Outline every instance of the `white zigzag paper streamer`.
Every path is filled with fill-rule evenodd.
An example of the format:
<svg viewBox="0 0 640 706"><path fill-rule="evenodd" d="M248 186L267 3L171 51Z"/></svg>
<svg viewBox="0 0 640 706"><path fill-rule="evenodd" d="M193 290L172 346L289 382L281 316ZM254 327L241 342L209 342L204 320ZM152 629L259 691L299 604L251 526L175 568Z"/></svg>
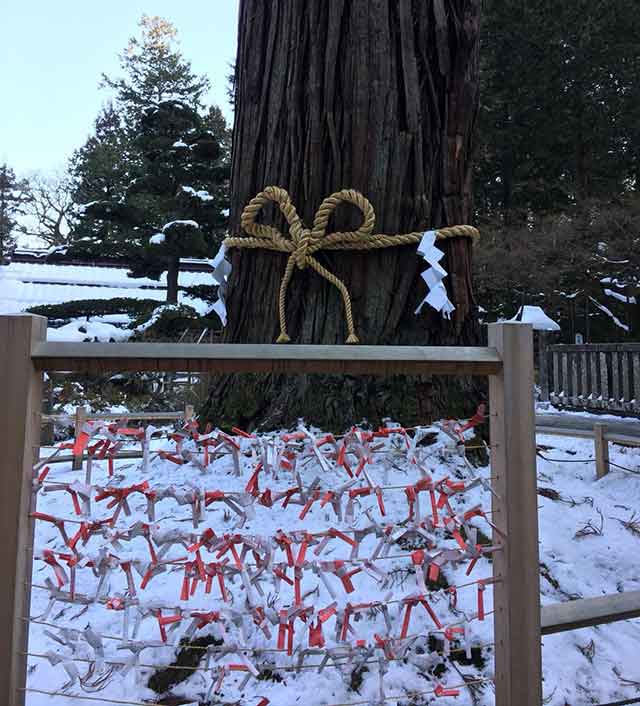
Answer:
<svg viewBox="0 0 640 706"><path fill-rule="evenodd" d="M213 260L207 260L208 264L213 268L213 277L218 287L218 298L213 306L213 310L220 318L224 327L227 323L227 312L225 300L228 277L231 271L232 267L228 260L226 260L226 247L222 244Z"/></svg>
<svg viewBox="0 0 640 706"><path fill-rule="evenodd" d="M449 299L443 280L447 275L446 271L439 263L445 254L435 247L437 232L432 230L424 233L421 241L418 246L417 251L430 266L421 275L429 290L427 295L413 313L419 314L425 303L442 313L444 318L449 319L455 308Z"/></svg>

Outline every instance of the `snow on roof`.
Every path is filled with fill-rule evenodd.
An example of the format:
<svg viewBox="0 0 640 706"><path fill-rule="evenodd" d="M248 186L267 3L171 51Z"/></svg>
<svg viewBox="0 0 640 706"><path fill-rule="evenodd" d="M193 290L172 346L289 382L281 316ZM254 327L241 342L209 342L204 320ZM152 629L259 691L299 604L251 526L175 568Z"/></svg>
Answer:
<svg viewBox="0 0 640 706"><path fill-rule="evenodd" d="M40 304L54 304L85 299L109 299L119 297L164 300L166 295L166 272L158 281L148 278L129 278L127 268L29 263L16 262L0 267L0 314L17 313ZM210 272L180 272L179 285L183 287L201 284L215 284ZM181 302L192 306L201 313L205 313L209 306L204 301L190 298L181 292L180 297Z"/></svg>
<svg viewBox="0 0 640 706"><path fill-rule="evenodd" d="M548 316L546 314L540 306L525 305L520 307L519 311L511 321L518 321L532 324L534 330L553 331L560 331L560 326Z"/></svg>

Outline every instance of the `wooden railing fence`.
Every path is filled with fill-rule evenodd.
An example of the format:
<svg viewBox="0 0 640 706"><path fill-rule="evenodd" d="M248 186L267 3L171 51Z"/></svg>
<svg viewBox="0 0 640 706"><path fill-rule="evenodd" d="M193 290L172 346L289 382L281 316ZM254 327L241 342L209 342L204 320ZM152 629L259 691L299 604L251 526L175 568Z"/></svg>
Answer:
<svg viewBox="0 0 640 706"><path fill-rule="evenodd" d="M121 413L91 413L85 406L77 406L73 415L61 413L57 414L45 414L41 415L41 420L43 424L59 421L73 420L73 424L76 437L84 423L89 420L104 420L104 421L121 419L126 416L128 420L137 421L176 420L181 419L190 420L194 415L194 405L186 404L184 411L176 412L132 412L125 415ZM82 468L82 454L74 458L72 468L75 470Z"/></svg>
<svg viewBox="0 0 640 706"><path fill-rule="evenodd" d="M640 343L617 344L551 345L540 349L540 372L539 377L542 399L558 405L619 412L640 413Z"/></svg>
<svg viewBox="0 0 640 706"><path fill-rule="evenodd" d="M4 454L0 456L1 509L0 514L0 564L4 570L0 587L0 630L5 637L0 646L0 703L10 706L25 705L34 522L32 518L34 465L39 453L43 371L103 373L127 370L307 374L312 373L390 375L401 374L488 375L489 380L492 498L492 518L497 530L491 542L500 548L493 554L495 661L495 706L539 706L541 702L541 634L640 615L640 592L590 601L576 601L540 609L538 547L532 330L529 325L514 323L490 324L489 347L309 346L203 344L98 344L50 343L46 341L47 321L40 316L0 316L0 389L6 397L0 408L0 427L3 431Z"/></svg>

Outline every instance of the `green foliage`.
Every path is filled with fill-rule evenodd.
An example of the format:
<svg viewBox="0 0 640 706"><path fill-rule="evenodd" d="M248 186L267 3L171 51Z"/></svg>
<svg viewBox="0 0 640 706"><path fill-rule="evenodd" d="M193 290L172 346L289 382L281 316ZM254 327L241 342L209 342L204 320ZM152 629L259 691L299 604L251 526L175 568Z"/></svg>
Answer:
<svg viewBox="0 0 640 706"><path fill-rule="evenodd" d="M190 62L186 61L177 46L177 30L172 23L160 17L143 15L138 24L140 28L140 36L130 38L127 48L120 56L120 65L124 76L113 78L103 74L102 85L111 89L115 93L117 103L122 109L126 124L135 137L138 122L147 110L167 100L178 100L195 110L203 109L202 98L210 86L209 81L205 76L195 76L192 71Z"/></svg>
<svg viewBox="0 0 640 706"><path fill-rule="evenodd" d="M489 312L485 318L514 315L521 304L539 304L563 326L564 340L573 342L576 331L593 340L623 340L629 335L640 340L640 309L637 304L621 302L620 297L635 296L640 278L638 251L639 211L637 192L640 161L640 92L636 86L640 68L640 4L632 0L576 0L567 3L488 0L484 7L481 59L482 104L476 166L476 214L484 237L476 252L476 286L478 302ZM631 333L627 334L598 305L607 307ZM599 282L610 276L618 285Z"/></svg>
<svg viewBox="0 0 640 706"><path fill-rule="evenodd" d="M640 65L637 38L640 34L640 4L632 0L575 0L565 3L546 1L528 3L509 0L487 0L484 10L481 56L482 106L480 120L481 144L477 159L476 204L480 214L526 219L529 211L558 209L582 200L619 194L637 181L640 152L640 91L636 90Z"/></svg>
<svg viewBox="0 0 640 706"><path fill-rule="evenodd" d="M73 254L92 255L102 251L109 256L128 259L133 275L157 278L167 271L167 301L176 302L180 257L203 257L215 251L225 232L229 174L230 134L220 110L214 107L204 110L202 98L209 86L207 78L196 76L176 45L176 28L162 18L142 16L141 36L132 38L126 52L121 55L122 77L116 78L104 77L103 84L115 92L115 107L107 108L96 123L96 133L76 155L77 198L86 204L79 228L83 237L74 247Z"/></svg>
<svg viewBox="0 0 640 706"><path fill-rule="evenodd" d="M218 299L218 285L195 285L187 287L182 287L181 290L191 297L201 299L212 304Z"/></svg>
<svg viewBox="0 0 640 706"><path fill-rule="evenodd" d="M58 304L43 305L35 306L27 310L30 313L48 317L53 320L59 321L63 324L68 323L71 319L80 317L99 316L111 314L126 314L133 318L148 317L158 305L157 300L147 299L121 298L114 298L110 299L95 299L68 301Z"/></svg>
<svg viewBox="0 0 640 706"><path fill-rule="evenodd" d="M80 213L75 228L76 241L72 247L72 254L85 257L126 255L125 240L128 229L125 223L94 216L92 209L95 204L102 201L117 203L124 198L128 184L137 172L139 161L133 153L120 115L111 102L97 116L94 126L94 133L81 148L75 151L70 161L70 170L74 182L73 197Z"/></svg>

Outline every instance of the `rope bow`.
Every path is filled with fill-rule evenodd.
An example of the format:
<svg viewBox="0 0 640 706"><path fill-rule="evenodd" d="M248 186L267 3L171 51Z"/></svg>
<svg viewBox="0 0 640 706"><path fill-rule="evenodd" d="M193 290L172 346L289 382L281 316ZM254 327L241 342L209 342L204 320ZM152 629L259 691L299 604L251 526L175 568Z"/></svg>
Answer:
<svg viewBox="0 0 640 706"><path fill-rule="evenodd" d="M226 238L223 245L227 248L258 248L289 253L279 292L279 312L280 334L276 342L285 343L290 341L286 324L286 296L287 288L296 267L303 270L309 266L339 290L343 298L348 334L347 343L358 343L353 320L350 295L344 283L319 263L313 254L320 250L368 250L419 243L424 234L420 232L394 235L372 234L375 221L374 209L368 199L356 190L347 189L336 192L323 200L314 217L312 227L305 228L287 191L281 187L269 186L253 198L244 209L241 218L241 226L248 236ZM340 202L352 203L363 213L363 222L356 231L327 233L329 218ZM273 226L257 223L256 218L261 208L270 201L276 202L289 225L289 238ZM435 230L438 240L453 237L471 237L475 242L480 236L476 228L466 224Z"/></svg>

